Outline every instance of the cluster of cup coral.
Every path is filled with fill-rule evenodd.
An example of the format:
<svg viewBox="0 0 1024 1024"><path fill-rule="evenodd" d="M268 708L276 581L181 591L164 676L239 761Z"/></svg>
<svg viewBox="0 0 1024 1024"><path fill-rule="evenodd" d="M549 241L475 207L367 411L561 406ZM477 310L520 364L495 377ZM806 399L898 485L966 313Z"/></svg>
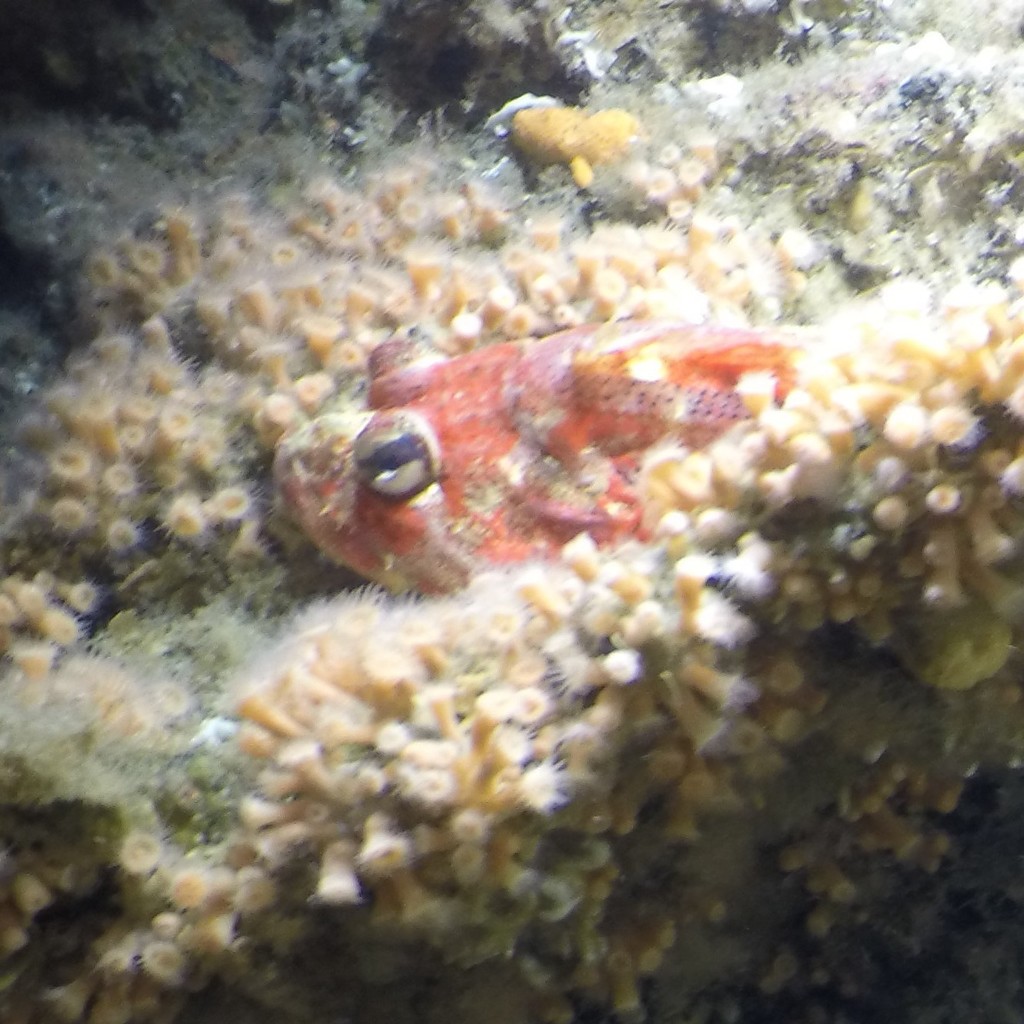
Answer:
<svg viewBox="0 0 1024 1024"><path fill-rule="evenodd" d="M203 679L148 688L128 664L77 652L97 602L96 566L126 617L153 621L156 635L201 551L200 606L216 581L271 579L287 609L315 556L261 493L273 448L289 429L332 404L358 402L365 363L382 339L413 330L444 354L592 320L660 316L742 322L748 309L770 310L799 279L797 238L762 245L732 224L693 212L667 184L675 223L656 227L602 226L588 233L541 213L517 225L498 195L472 183L450 191L414 161L365 189L320 181L287 217L229 201L209 220L175 210L93 259L89 276L99 332L26 418L34 492L3 540L11 572L0 588L12 694L54 715L69 704L90 705L92 740L131 762L133 744L213 762L189 804L162 813L157 767L116 823L76 822L89 841L18 842L0 873L0 949L14 967L0 1004L8 1021L118 1023L172 1020L189 993L218 976L258 999L301 998L308 979L285 951L328 927L334 943L317 955L354 958L333 999L356 1018L414 999L428 1019L502 1003L510 1019L569 1020L580 998L630 1015L642 1011L644 979L734 944L759 886L788 880L780 919L799 915L822 948L869 907L862 882L874 864L934 871L949 850L941 825L974 761L1018 758L1024 717L1013 652L1018 644L1024 448L1024 313L1019 300L995 288L961 288L939 300L909 283L798 337L794 386L780 407L765 375L748 374L740 386L750 419L702 451L665 446L649 452L639 475L653 540L603 552L582 534L552 563L482 574L461 595L404 603L366 592L333 598L302 612L252 666L232 664L230 705L217 705ZM767 993L830 980L795 952L750 949L742 965ZM198 709L242 724L213 755L193 737ZM73 910L81 918L55 972L45 966L55 920ZM688 167L673 153L670 167L634 169L633 182L676 181ZM263 966L276 958L297 972L263 989ZM770 882L750 866L764 849L777 856Z"/></svg>

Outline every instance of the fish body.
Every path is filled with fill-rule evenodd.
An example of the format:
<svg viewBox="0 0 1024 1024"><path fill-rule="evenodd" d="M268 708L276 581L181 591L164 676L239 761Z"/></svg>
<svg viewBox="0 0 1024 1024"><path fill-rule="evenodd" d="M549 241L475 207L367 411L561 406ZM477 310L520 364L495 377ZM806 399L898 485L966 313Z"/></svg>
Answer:
<svg viewBox="0 0 1024 1024"><path fill-rule="evenodd" d="M601 545L643 535L643 506L635 482L640 459L649 448L669 440L691 448L706 445L749 414L736 385L751 372L772 374L779 401L791 387L793 347L773 333L752 329L637 321L576 327L541 339L498 344L442 360L414 358L408 343L385 342L371 360L367 408L319 415L281 440L275 458L275 477L285 505L312 541L331 558L392 589L437 593L459 589L479 568L553 556L567 540L584 531Z"/></svg>

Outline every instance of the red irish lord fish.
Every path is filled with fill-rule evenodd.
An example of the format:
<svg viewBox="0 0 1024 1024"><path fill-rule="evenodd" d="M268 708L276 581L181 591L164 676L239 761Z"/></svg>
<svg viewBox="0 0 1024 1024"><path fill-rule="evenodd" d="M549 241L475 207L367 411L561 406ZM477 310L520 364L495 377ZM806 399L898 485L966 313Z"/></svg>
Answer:
<svg viewBox="0 0 1024 1024"><path fill-rule="evenodd" d="M628 321L568 329L542 339L498 344L451 358L421 356L409 341L385 342L372 354L367 409L322 414L283 438L276 455L275 474L285 504L312 541L331 558L390 588L442 592L460 588L477 568L551 555L576 534L587 531L599 545L643 535L643 511L635 480L644 451L667 440L689 447L702 447L748 415L736 384L748 372L772 374L777 401L791 386L793 346L771 331L659 322Z"/></svg>

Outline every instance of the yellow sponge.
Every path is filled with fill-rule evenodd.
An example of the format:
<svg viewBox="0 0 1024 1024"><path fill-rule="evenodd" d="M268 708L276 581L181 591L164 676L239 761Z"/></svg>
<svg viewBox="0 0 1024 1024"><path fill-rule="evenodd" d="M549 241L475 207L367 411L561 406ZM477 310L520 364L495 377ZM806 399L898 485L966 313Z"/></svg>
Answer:
<svg viewBox="0 0 1024 1024"><path fill-rule="evenodd" d="M616 107L589 114L577 107L533 107L517 112L511 121L511 136L516 147L530 159L542 164L568 163L578 187L585 188L593 181L593 165L612 162L622 158L640 133L640 123L629 113Z"/></svg>

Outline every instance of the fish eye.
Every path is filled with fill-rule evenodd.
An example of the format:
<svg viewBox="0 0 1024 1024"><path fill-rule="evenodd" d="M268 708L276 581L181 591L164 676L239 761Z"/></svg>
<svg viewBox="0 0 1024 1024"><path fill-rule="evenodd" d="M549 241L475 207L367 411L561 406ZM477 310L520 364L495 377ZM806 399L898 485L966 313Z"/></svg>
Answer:
<svg viewBox="0 0 1024 1024"><path fill-rule="evenodd" d="M437 439L431 426L420 416L410 413L376 414L356 438L353 444L353 454L357 473L364 483L379 495L397 499L410 499L438 480L440 465L440 454Z"/></svg>

